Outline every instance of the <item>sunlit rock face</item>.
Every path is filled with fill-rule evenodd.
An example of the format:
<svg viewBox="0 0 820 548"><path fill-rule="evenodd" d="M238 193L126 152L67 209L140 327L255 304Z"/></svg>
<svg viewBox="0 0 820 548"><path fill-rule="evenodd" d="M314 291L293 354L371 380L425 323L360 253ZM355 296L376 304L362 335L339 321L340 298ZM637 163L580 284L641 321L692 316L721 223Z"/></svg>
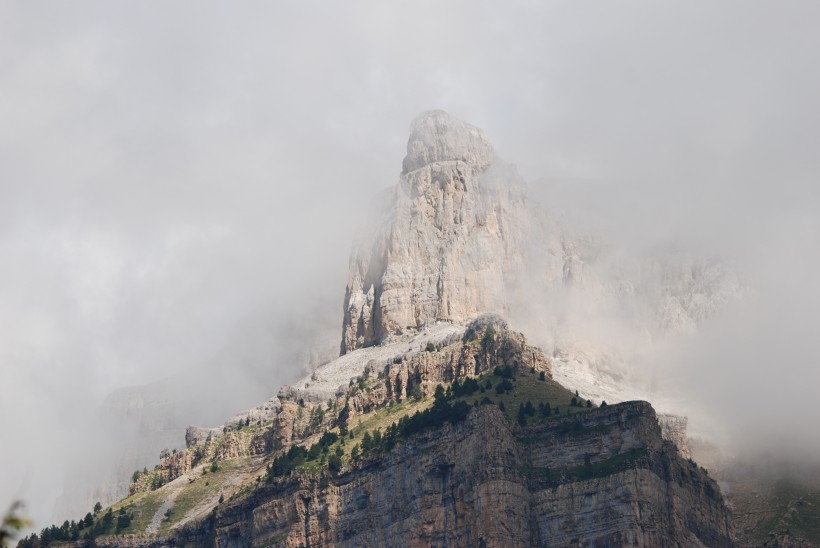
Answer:
<svg viewBox="0 0 820 548"><path fill-rule="evenodd" d="M624 349L612 348L611 332L595 339L594 333L613 323L627 333L615 340L646 350L653 340L691 331L740 295L740 284L733 272L720 262L658 249L647 253L625 253L605 235L589 233L577 226L568 227L560 214L528 199L526 185L513 166L498 158L485 132L442 111L427 111L413 120L399 182L384 194L369 232L353 247L345 296L341 353L394 340L442 320L464 324L482 313L497 313L538 331L530 334L551 351L583 364L569 369L567 381L583 382L583 378L569 378L589 367L585 354L622 355ZM597 398L627 396L622 390L590 393Z"/></svg>
<svg viewBox="0 0 820 548"><path fill-rule="evenodd" d="M505 311L505 288L515 281L523 261L524 241L529 220L523 182L513 168L499 160L484 132L441 111L428 111L413 120L400 182L388 194L377 230L354 250L350 264L349 280L345 297L342 352L383 342L410 330L416 330L440 320L466 322L480 313Z"/></svg>

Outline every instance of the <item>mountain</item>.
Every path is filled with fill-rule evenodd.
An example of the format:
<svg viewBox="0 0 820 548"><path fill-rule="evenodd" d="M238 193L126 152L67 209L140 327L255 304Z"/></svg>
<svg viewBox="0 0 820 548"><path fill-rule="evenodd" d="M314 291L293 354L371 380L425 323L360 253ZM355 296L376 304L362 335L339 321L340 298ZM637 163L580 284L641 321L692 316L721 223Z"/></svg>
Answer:
<svg viewBox="0 0 820 548"><path fill-rule="evenodd" d="M591 295L593 299L632 303L641 322L649 320L667 295L688 293L704 277L695 269L630 279L639 268L610 279L605 246L591 237L574 235L531 205L525 185L513 167L498 159L484 132L441 111L430 111L414 119L399 183L383 196L375 228L354 247L345 297L340 354L258 407L236 414L219 427L187 429L185 449L162 452L158 466L134 476L127 497L82 525L44 532L52 540L77 537L75 546L92 539L99 546L375 546L403 545L512 546L544 545L613 546L734 546L734 528L718 484L686 452L685 419L657 415L650 403L639 401L606 404L554 379L554 358L565 354L533 345L502 318L522 310L522 301L555 291ZM696 315L707 306L683 299L677 317Z"/></svg>
<svg viewBox="0 0 820 548"><path fill-rule="evenodd" d="M345 292L342 353L361 347L385 342L438 321L464 322L480 313L505 311L505 289L521 269L529 219L523 183L512 168L499 160L484 132L441 111L430 111L414 119L399 184L388 192L377 222L377 230L356 248L351 259L349 281Z"/></svg>

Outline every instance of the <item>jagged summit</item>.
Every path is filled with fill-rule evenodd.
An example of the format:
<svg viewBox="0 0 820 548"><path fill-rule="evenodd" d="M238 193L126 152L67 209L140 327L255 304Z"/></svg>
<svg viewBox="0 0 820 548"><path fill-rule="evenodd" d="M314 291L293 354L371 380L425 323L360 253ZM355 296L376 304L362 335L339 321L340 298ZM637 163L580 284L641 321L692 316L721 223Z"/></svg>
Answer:
<svg viewBox="0 0 820 548"><path fill-rule="evenodd" d="M524 192L525 186L518 175L496 159L492 146L483 131L441 111L427 111L413 121L402 175L389 197L377 228L369 233L352 254L345 300L341 353L384 342L439 321L466 322L482 313L506 311L505 288L520 268L529 219Z"/></svg>
<svg viewBox="0 0 820 548"><path fill-rule="evenodd" d="M493 148L488 138L482 130L464 122L441 110L430 110L422 113L412 121L407 148L407 155L403 161L403 173L407 173L436 162L461 161L471 165L478 169L484 169L492 163L494 156Z"/></svg>

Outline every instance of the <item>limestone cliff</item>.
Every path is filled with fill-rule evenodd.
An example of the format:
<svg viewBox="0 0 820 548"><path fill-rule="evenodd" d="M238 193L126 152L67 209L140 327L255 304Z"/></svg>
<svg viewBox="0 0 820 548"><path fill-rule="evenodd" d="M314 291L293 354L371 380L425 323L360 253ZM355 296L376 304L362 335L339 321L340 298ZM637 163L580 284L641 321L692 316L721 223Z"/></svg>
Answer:
<svg viewBox="0 0 820 548"><path fill-rule="evenodd" d="M378 229L353 251L344 303L342 353L361 347L380 343L409 330L416 330L440 320L466 322L480 313L505 311L505 287L514 281L522 263L528 218L522 181L511 167L498 160L488 139L482 131L441 111L422 113L413 123L399 183L388 194Z"/></svg>
<svg viewBox="0 0 820 548"><path fill-rule="evenodd" d="M663 441L653 408L643 402L628 402L530 427L512 427L495 405L475 408L464 422L418 435L387 452L370 457L334 476L321 478L302 472L261 487L219 507L207 520L193 527L181 528L171 537L144 539L145 546L197 545L238 546L642 546L713 547L732 546L733 529L717 485L703 470L679 457L671 444Z"/></svg>

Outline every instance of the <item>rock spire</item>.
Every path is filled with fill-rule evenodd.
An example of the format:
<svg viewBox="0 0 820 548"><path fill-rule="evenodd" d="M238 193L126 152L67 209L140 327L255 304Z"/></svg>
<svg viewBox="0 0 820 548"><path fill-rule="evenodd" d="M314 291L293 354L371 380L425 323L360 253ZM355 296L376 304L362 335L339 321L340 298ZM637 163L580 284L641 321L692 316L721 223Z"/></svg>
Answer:
<svg viewBox="0 0 820 548"><path fill-rule="evenodd" d="M437 321L466 322L481 313L504 311L504 291L522 261L520 250L527 218L523 183L513 168L497 159L491 143L482 130L441 111L427 111L413 121L399 182L388 194L377 229L352 252L344 305L344 316L341 352L379 343Z"/></svg>

